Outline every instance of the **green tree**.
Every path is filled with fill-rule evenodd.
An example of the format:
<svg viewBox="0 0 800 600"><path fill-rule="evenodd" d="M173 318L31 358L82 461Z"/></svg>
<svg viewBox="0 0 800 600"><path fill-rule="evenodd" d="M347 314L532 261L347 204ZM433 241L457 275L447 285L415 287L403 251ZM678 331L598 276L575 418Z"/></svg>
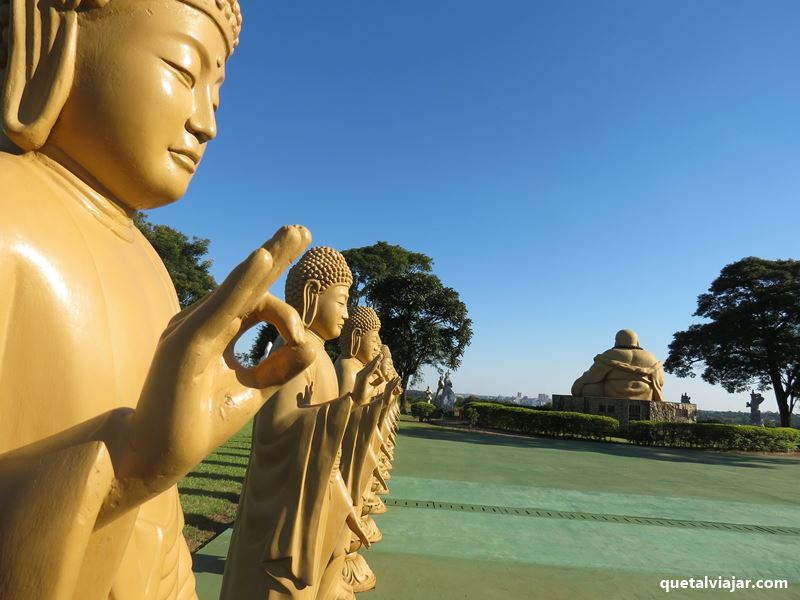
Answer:
<svg viewBox="0 0 800 600"><path fill-rule="evenodd" d="M368 305L372 304L369 293L370 285L386 276L412 272L430 272L434 261L427 255L410 251L398 245L392 245L380 240L374 245L350 249L342 252L353 274L354 281L350 291L350 306L357 306L361 300Z"/></svg>
<svg viewBox="0 0 800 600"><path fill-rule="evenodd" d="M164 263L175 287L181 308L187 307L218 286L209 271L212 261L206 258L210 242L208 239L194 237L190 239L183 233L165 225L151 223L143 213L137 212L134 218L134 223L152 245Z"/></svg>
<svg viewBox="0 0 800 600"><path fill-rule="evenodd" d="M770 260L748 257L726 266L712 283L708 292L700 295L695 316L705 318L708 322L692 325L687 330L676 332L669 348L669 356L664 365L666 371L681 377L694 377L696 369L702 367L701 378L712 384L719 384L730 393L742 392L753 386L762 391L771 388L776 398L782 426L787 427L791 425L791 415L800 391L800 260Z"/></svg>
<svg viewBox="0 0 800 600"><path fill-rule="evenodd" d="M460 364L462 356L472 337L472 321L468 318L467 307L461 300L456 290L444 286L436 275L418 270L386 276L370 283L367 297L381 319L381 339L390 347L395 368L400 376L404 390L425 364L438 369L456 369Z"/></svg>

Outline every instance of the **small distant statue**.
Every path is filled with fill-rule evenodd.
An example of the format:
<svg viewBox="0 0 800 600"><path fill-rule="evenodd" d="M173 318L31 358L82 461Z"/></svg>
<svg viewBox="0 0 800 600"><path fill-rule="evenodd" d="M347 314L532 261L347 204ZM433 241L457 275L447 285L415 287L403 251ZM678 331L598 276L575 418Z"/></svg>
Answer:
<svg viewBox="0 0 800 600"><path fill-rule="evenodd" d="M438 381L437 390L433 398L433 402L438 405L444 389L445 383L445 378L444 374L440 374L439 380Z"/></svg>
<svg viewBox="0 0 800 600"><path fill-rule="evenodd" d="M681 403L683 404L687 404L691 403L691 397L687 394L685 393L681 395Z"/></svg>
<svg viewBox="0 0 800 600"><path fill-rule="evenodd" d="M442 378L441 376L443 388L437 403L440 408L447 410L451 410L455 407L456 397L452 387L452 383L450 379L450 373L448 370Z"/></svg>
<svg viewBox="0 0 800 600"><path fill-rule="evenodd" d="M430 404L432 401L433 397L433 393L429 385L427 387L425 391L425 398L427 403Z"/></svg>
<svg viewBox="0 0 800 600"><path fill-rule="evenodd" d="M763 426L763 422L761 412L759 407L764 401L763 395L759 393L751 392L750 395L751 400L745 405L750 408L750 425Z"/></svg>

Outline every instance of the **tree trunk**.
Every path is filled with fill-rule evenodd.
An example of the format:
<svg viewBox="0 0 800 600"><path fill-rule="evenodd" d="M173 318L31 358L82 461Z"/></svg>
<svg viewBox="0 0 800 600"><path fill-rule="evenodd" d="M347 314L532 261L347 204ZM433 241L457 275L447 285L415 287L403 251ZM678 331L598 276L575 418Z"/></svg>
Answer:
<svg viewBox="0 0 800 600"><path fill-rule="evenodd" d="M769 374L773 385L773 389L776 399L780 417L781 427L791 427L791 412L788 401L789 395L788 391L785 390L780 379L780 376L776 374Z"/></svg>
<svg viewBox="0 0 800 600"><path fill-rule="evenodd" d="M406 400L406 392L409 381L411 377L411 374L407 373L405 374L401 374L401 383L403 390L400 401L401 411L402 414L408 414L408 406Z"/></svg>

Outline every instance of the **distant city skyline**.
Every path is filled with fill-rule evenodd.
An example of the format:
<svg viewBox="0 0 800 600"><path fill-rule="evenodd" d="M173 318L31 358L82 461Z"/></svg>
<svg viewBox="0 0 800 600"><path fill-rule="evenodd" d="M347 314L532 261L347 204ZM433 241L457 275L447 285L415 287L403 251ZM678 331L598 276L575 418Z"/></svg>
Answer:
<svg viewBox="0 0 800 600"><path fill-rule="evenodd" d="M435 274L460 293L474 322L474 338L453 378L455 388L485 394L566 393L596 355L611 346L617 329L636 329L644 347L664 361L672 334L692 324L696 300L726 264L747 256L797 258L797 224L800 218L800 83L798 74L800 3L787 1L678 3L627 1L612 3L465 0L317 3L245 2L241 44L229 63L218 116L218 132L185 199L152 213L150 219L211 240L212 273L219 280L284 223L303 223L313 232L315 244L344 249L386 241L433 257ZM731 396L721 388L666 375L665 398L677 402L685 392L705 410L744 410L747 392ZM438 374L427 368L419 385L435 387ZM774 409L775 401L768 392L764 409ZM282 297L282 280L273 291Z"/></svg>

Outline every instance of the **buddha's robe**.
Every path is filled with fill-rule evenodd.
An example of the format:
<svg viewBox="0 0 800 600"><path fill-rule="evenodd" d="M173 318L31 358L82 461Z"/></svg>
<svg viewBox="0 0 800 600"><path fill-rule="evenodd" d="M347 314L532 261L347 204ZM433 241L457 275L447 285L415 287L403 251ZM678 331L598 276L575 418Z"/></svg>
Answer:
<svg viewBox="0 0 800 600"><path fill-rule="evenodd" d="M221 600L240 600L307 599L316 598L318 584L341 539L352 504L339 471L339 450L352 403L349 395L339 397L333 365L320 343L315 362L275 393L258 413L254 421L251 454L225 568Z"/></svg>
<svg viewBox="0 0 800 600"><path fill-rule="evenodd" d="M182 534L183 516L175 487L103 526L95 526L100 507L115 479L108 451L87 422L122 407L136 407L161 332L179 308L175 291L160 258L123 212L48 158L31 153L20 156L0 152L0 379L0 597L12 599L83 600L151 600L195 598L190 555Z"/></svg>
<svg viewBox="0 0 800 600"><path fill-rule="evenodd" d="M358 448L356 454L360 463L360 470L358 474L358 492L363 505L363 498L367 494L372 483L373 473L378 465L380 454L380 448L383 441L379 427L388 407L388 401L381 399L373 403L374 407L369 413L367 418L363 419L360 427Z"/></svg>
<svg viewBox="0 0 800 600"><path fill-rule="evenodd" d="M595 357L593 365L572 385L572 396L592 396L659 401L663 400L662 390L664 381L662 364L649 352L640 348L622 347L615 347Z"/></svg>
<svg viewBox="0 0 800 600"><path fill-rule="evenodd" d="M361 506L361 485L364 480L365 454L368 449L369 428L373 428L379 417L382 404L381 397L376 397L370 403L353 408L342 443L342 452L341 471L351 495L354 506ZM344 394L352 391L355 385L356 375L365 365L355 357L347 358L340 357L335 364L336 371L339 382L339 394Z"/></svg>

